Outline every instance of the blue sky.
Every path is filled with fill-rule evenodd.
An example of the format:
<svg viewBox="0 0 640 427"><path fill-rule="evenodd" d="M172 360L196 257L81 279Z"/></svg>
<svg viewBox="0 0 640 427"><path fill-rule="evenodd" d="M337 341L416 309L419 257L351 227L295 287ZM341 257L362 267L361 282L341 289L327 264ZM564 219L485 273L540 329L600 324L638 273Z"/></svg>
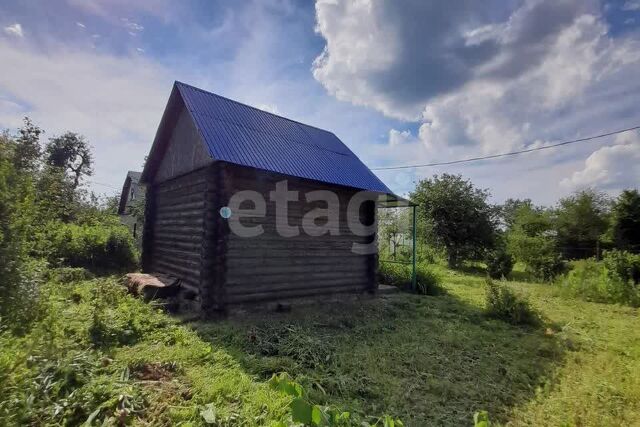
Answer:
<svg viewBox="0 0 640 427"><path fill-rule="evenodd" d="M640 1L553 0L432 2L421 0L394 1L264 0L260 1L62 0L54 1L0 1L0 55L4 64L0 79L0 128L16 129L24 115L29 115L52 136L70 129L84 134L94 147L96 162L92 189L109 193L122 184L127 170L139 170L152 141L173 81L180 80L269 111L336 132L370 167L442 161L527 148L640 124ZM406 193L417 179L439 172L460 173L492 191L496 202L509 197L528 197L547 205L578 188L593 186L612 193L640 183L640 136L635 132L561 150L550 150L517 158L446 167L382 172L378 174L395 192Z"/></svg>

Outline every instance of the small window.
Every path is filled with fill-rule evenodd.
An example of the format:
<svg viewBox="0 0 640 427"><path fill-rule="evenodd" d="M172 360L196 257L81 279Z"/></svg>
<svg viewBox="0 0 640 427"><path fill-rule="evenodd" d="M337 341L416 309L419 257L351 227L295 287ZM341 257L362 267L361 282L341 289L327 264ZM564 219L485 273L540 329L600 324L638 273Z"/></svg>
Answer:
<svg viewBox="0 0 640 427"><path fill-rule="evenodd" d="M133 226L133 237L136 238L137 238L137 223L134 223Z"/></svg>
<svg viewBox="0 0 640 427"><path fill-rule="evenodd" d="M133 188L131 188L130 195L130 200L134 200L135 198L135 192Z"/></svg>

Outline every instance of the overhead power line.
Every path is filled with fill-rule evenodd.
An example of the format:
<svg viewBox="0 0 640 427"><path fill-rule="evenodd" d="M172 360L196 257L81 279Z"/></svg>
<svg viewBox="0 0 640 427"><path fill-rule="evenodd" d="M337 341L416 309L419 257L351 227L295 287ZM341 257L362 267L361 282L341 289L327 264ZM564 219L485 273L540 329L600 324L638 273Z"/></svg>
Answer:
<svg viewBox="0 0 640 427"><path fill-rule="evenodd" d="M538 147L516 151L484 156L448 161L423 164L408 165L394 166L371 168L371 170L385 170L404 169L439 166L456 164L504 157L517 155L531 152L545 150L576 143L588 141L640 129L640 125L632 127L597 135L571 140L561 142L545 146Z"/></svg>
<svg viewBox="0 0 640 427"><path fill-rule="evenodd" d="M101 183L102 182L92 181L89 180L85 182L92 184L99 185L110 188L116 190L120 190L120 189L109 184Z"/></svg>

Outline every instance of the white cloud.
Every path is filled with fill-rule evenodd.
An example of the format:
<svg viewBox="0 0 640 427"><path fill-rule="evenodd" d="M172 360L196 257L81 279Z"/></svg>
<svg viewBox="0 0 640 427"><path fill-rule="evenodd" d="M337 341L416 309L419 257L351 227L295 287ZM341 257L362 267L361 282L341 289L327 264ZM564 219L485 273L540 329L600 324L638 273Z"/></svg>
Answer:
<svg viewBox="0 0 640 427"><path fill-rule="evenodd" d="M22 27L20 23L15 23L13 24L8 26L4 28L4 32L9 35L17 37L22 37L24 36Z"/></svg>
<svg viewBox="0 0 640 427"><path fill-rule="evenodd" d="M76 26L80 27L80 28L84 29L86 28L85 24L84 24L80 22L76 22Z"/></svg>
<svg viewBox="0 0 640 427"><path fill-rule="evenodd" d="M640 0L627 0L622 7L622 10L629 11L635 11L640 10Z"/></svg>
<svg viewBox="0 0 640 427"><path fill-rule="evenodd" d="M395 129L391 129L389 133L389 146L394 147L412 142L415 142L415 138L413 136L410 131L404 130L406 131L399 131Z"/></svg>
<svg viewBox="0 0 640 427"><path fill-rule="evenodd" d="M143 26L127 18L121 18L121 21L125 28L129 29L129 34L132 35L137 35L135 34L141 32L144 30Z"/></svg>
<svg viewBox="0 0 640 427"><path fill-rule="evenodd" d="M0 39L0 58L12 65L0 73L0 97L10 101L0 103L0 127L16 128L20 123L22 117L27 115L46 130L46 138L70 130L84 134L93 146L96 160L96 174L93 180L117 186L121 185L123 171L140 169L144 157L148 152L169 94L172 81L168 71L140 55L120 56L73 50L60 46L50 46L46 54L34 46L17 47Z"/></svg>
<svg viewBox="0 0 640 427"><path fill-rule="evenodd" d="M615 145L606 146L597 150L587 158L582 169L575 172L560 182L562 186L569 189L576 189L588 187L596 187L617 192L631 186L636 186L640 181L640 132L620 134Z"/></svg>
<svg viewBox="0 0 640 427"><path fill-rule="evenodd" d="M428 163L506 152L600 133L634 125L637 118L637 100L640 96L640 40L635 33L612 38L597 2L577 0L526 0L508 13L502 22L487 21L485 10L507 5L503 2L470 3L456 14L439 2L417 1L380 3L369 1L351 2L318 0L316 4L318 31L326 40L325 50L314 66L314 76L337 99L374 108L389 116L421 122L418 134L412 137L394 129L389 136L389 144L377 147L373 161L380 165ZM493 186L515 192L531 185L521 174L524 168L547 186L537 193L544 199L551 193L557 196L569 187L560 188L557 183L580 168L579 161L591 154L588 147L573 147L570 151L549 150L527 157L511 158L514 168L501 163L500 172L486 165L495 176ZM480 169L451 167L442 170L463 170L482 180ZM635 175L623 171L620 178L636 184ZM366 63L366 57L374 58L373 64ZM515 176L505 175L509 169ZM415 176L428 172L419 170Z"/></svg>

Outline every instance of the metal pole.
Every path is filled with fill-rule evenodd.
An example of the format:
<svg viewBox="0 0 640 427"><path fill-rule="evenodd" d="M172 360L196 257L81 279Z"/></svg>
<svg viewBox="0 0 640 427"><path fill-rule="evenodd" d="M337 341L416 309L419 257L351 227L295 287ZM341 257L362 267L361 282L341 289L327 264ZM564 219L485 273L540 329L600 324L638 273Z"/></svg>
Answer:
<svg viewBox="0 0 640 427"><path fill-rule="evenodd" d="M416 229L416 207L415 204L412 208L413 218L412 217L413 222L412 231L412 290L415 291L416 289L416 234L417 236Z"/></svg>

